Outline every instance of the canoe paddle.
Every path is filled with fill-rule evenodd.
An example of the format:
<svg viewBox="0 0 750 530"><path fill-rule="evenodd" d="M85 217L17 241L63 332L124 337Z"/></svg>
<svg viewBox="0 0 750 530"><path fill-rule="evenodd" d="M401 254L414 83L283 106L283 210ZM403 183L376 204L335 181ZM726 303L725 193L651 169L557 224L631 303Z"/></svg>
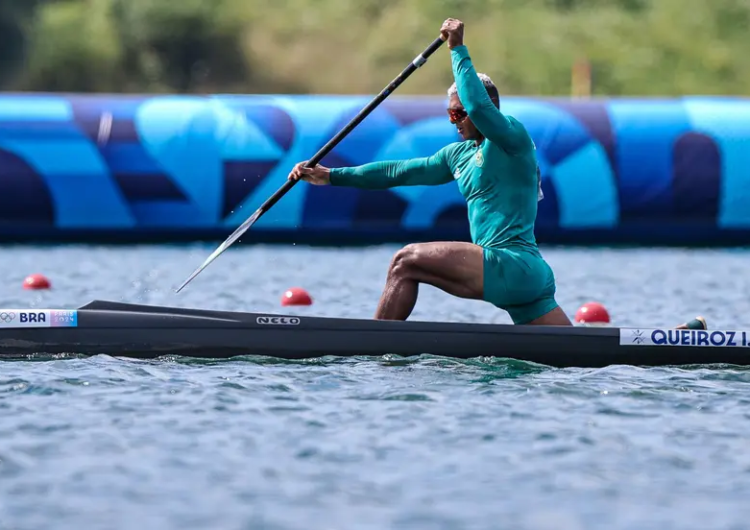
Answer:
<svg viewBox="0 0 750 530"><path fill-rule="evenodd" d="M420 54L388 85L342 129L307 162L306 167L310 168L314 167L343 139L418 68L425 64L427 60L444 42L442 36L437 38ZM269 198L220 245L206 260L202 265L191 274L189 278L174 292L178 293L203 270L222 253L234 243L266 212L277 202L296 184L297 180L287 180L282 187Z"/></svg>

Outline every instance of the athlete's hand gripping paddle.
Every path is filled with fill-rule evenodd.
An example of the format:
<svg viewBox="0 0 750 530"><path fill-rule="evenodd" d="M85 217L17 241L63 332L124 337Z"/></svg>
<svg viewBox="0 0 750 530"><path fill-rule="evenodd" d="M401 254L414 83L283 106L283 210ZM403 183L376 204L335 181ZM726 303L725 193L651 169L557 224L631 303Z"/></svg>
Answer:
<svg viewBox="0 0 750 530"><path fill-rule="evenodd" d="M306 163L306 167L314 167L343 139L381 103L392 93L416 70L423 65L432 54L445 42L443 36L437 38L421 53L388 85L341 130ZM296 184L297 180L287 180L282 187L278 190L268 199L221 244L206 260L202 265L191 274L188 278L175 292L179 292L204 269L222 253L240 238L251 226Z"/></svg>

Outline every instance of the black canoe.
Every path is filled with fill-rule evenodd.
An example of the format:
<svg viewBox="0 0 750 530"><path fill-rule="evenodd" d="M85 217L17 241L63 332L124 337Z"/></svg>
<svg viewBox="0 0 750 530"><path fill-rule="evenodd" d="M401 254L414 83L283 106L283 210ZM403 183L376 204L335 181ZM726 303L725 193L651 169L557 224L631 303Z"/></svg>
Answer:
<svg viewBox="0 0 750 530"><path fill-rule="evenodd" d="M289 359L315 358L325 356L376 356L391 354L406 356L429 354L458 358L492 357L509 358L557 367L600 367L619 364L647 366L707 364L750 365L750 331L659 330L646 328L513 326L509 324L493 324L375 320L218 311L140 305L103 301L94 301L74 310L0 310L0 358L15 358L38 354L107 355L146 359L172 355L216 359L247 355L259 355Z"/></svg>

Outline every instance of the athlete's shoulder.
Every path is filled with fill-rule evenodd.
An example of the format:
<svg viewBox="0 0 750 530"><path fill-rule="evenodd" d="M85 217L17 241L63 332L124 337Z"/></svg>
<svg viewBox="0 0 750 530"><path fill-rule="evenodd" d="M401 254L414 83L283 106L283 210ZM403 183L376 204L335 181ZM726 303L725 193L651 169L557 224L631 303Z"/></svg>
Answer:
<svg viewBox="0 0 750 530"><path fill-rule="evenodd" d="M474 141L470 140L459 140L448 144L441 149L441 151L448 152L452 152L460 150L465 149Z"/></svg>
<svg viewBox="0 0 750 530"><path fill-rule="evenodd" d="M470 139L465 141L459 141L453 142L441 148L437 153L437 155L443 158L447 163L455 163L458 158L460 158L461 154L471 149L471 144L473 143Z"/></svg>
<svg viewBox="0 0 750 530"><path fill-rule="evenodd" d="M515 117L511 115L506 115L506 116L512 127L511 128L512 132L517 135L526 137L530 139L530 136L526 127L523 123Z"/></svg>
<svg viewBox="0 0 750 530"><path fill-rule="evenodd" d="M513 116L507 114L506 116L511 125L511 134L516 137L517 144L521 146L525 150L535 150L536 148L531 136L524 124L519 120Z"/></svg>

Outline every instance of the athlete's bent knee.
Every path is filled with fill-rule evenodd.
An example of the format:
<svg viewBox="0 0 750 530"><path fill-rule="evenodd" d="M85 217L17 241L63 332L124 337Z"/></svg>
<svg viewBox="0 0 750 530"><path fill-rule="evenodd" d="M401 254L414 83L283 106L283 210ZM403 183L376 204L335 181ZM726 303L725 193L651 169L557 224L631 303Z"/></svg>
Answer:
<svg viewBox="0 0 750 530"><path fill-rule="evenodd" d="M399 277L410 277L414 272L419 259L420 251L418 244L408 244L397 252L392 259L389 272L392 276Z"/></svg>

